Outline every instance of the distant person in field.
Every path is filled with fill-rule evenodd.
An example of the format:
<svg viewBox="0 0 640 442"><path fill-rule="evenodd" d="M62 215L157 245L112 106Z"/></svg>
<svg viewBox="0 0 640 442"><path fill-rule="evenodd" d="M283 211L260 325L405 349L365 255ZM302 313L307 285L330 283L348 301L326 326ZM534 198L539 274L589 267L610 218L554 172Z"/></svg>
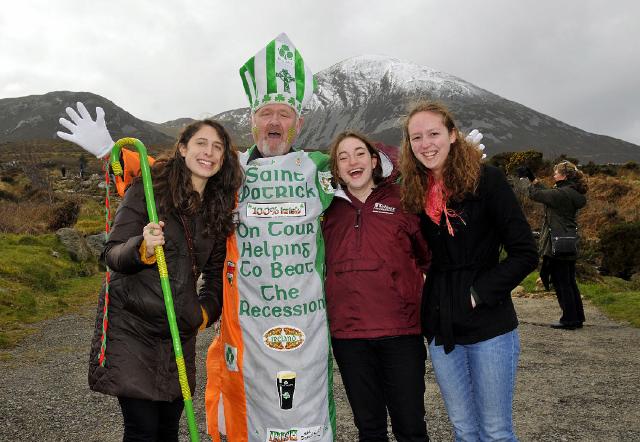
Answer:
<svg viewBox="0 0 640 442"><path fill-rule="evenodd" d="M325 288L333 353L338 365L361 441L387 441L387 410L391 420L392 431L398 442L423 442L428 440L424 406L426 350L420 322L420 300L424 278L430 259L430 253L420 230L419 216L402 210L400 202L400 186L398 182L398 172L390 158L392 153L397 157L397 150L379 150L362 134L349 131L337 135L330 148L331 170L338 187L331 205L325 214L323 225L326 248L326 273Z"/></svg>
<svg viewBox="0 0 640 442"><path fill-rule="evenodd" d="M402 201L406 210L419 214L423 233L432 253L432 261L422 295L422 329L429 343L429 353L436 378L458 441L516 441L512 419L512 408L516 370L520 349L517 318L510 291L536 267L538 258L531 229L504 174L497 168L482 164L482 154L476 147L465 140L447 109L438 103L422 101L411 109L404 123L401 163L402 183ZM500 259L501 249L507 255Z"/></svg>
<svg viewBox="0 0 640 442"><path fill-rule="evenodd" d="M86 169L87 161L83 153L79 158L79 177L80 179L84 179L85 169Z"/></svg>
<svg viewBox="0 0 640 442"><path fill-rule="evenodd" d="M191 394L195 389L195 344L197 331L209 326L219 318L222 307L222 274L225 260L226 238L234 229L232 211L242 176L236 153L232 147L229 135L221 125L211 120L195 122L184 128L172 153L157 160L151 171L160 223L149 223L142 182L139 178L134 181L118 208L102 257L111 271L108 292L101 290L89 364L89 384L92 390L118 397L124 423L124 440L156 440L177 441L179 420L184 406L156 261L154 246L163 245L171 283L176 315ZM196 282L201 274L204 281L200 289L196 291ZM70 127L76 136L82 131L76 127Z"/></svg>
<svg viewBox="0 0 640 442"><path fill-rule="evenodd" d="M529 195L532 200L544 204L544 218L539 245L539 252L543 259L543 264L549 273L562 313L558 322L551 324L551 328L571 330L582 328L585 318L581 295L577 285L575 269L577 256L577 225L576 216L578 211L586 205L586 195L588 187L584 174L572 162L564 161L555 165L553 169L553 178L555 183L553 188L547 188L536 178L530 172L526 175L532 180L529 190ZM565 252L554 250L552 237L566 237L566 241L574 241L572 249Z"/></svg>

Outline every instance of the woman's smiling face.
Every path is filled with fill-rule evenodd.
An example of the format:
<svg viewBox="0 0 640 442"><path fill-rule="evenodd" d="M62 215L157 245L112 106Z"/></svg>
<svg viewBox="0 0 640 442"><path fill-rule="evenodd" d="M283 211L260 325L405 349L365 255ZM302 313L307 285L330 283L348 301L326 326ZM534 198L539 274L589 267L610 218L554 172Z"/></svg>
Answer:
<svg viewBox="0 0 640 442"><path fill-rule="evenodd" d="M354 194L364 190L369 190L374 187L373 170L376 167L378 159L372 156L364 142L357 138L353 137L347 137L339 143L336 153L337 157L337 164L340 178L346 185L348 190Z"/></svg>
<svg viewBox="0 0 640 442"><path fill-rule="evenodd" d="M208 125L203 125L189 140L186 145L182 144L179 147L180 153L184 158L187 168L191 171L192 177L192 183L195 190L201 193L210 177L214 176L219 171L222 166L224 153L224 143L215 129Z"/></svg>
<svg viewBox="0 0 640 442"><path fill-rule="evenodd" d="M426 111L417 113L411 117L408 123L408 131L409 139L412 151L418 161L431 171L436 178L442 177L443 168L449 153L451 144L455 142L456 136L454 132L449 132L447 128L444 124L442 116L436 113Z"/></svg>

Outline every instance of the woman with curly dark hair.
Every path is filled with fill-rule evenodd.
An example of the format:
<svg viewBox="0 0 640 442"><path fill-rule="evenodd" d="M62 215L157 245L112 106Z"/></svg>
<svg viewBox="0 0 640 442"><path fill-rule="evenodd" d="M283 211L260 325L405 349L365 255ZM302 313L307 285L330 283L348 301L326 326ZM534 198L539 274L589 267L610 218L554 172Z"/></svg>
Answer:
<svg viewBox="0 0 640 442"><path fill-rule="evenodd" d="M183 130L171 154L158 159L151 169L160 223L149 223L142 182L137 178L126 193L116 213L112 229L102 255L111 271L108 310L104 310L105 292L101 293L90 359L89 383L92 390L118 397L124 420L124 440L178 440L178 426L183 407L183 402L159 276L155 263L154 247L162 244L164 248L189 384L193 394L195 387L195 341L198 330L210 326L220 315L222 307L222 272L226 249L226 237L234 231L232 212L237 191L242 181L242 172L228 134L222 125L210 119L192 123ZM196 282L201 275L204 283L196 290Z"/></svg>
<svg viewBox="0 0 640 442"><path fill-rule="evenodd" d="M420 214L422 231L432 253L432 262L422 293L422 330L429 343L429 355L457 440L516 440L512 423L512 403L519 350L516 313L510 295L512 289L536 267L538 259L532 233L513 192L502 172L497 168L481 164L482 152L462 136L448 110L438 103L422 102L412 108L404 124L401 165L403 206L408 210ZM506 258L500 259L500 249L506 251Z"/></svg>
<svg viewBox="0 0 640 442"><path fill-rule="evenodd" d="M582 327L585 320L584 311L581 296L575 279L575 267L577 256L577 249L563 254L554 253L552 246L552 236L558 236L568 238L576 238L574 242L577 242L577 226L576 217L577 211L586 205L586 194L588 187L584 174L572 163L568 161L564 161L555 165L553 177L555 182L553 188L546 188L536 177L529 188L529 196L533 200L544 204L545 212L538 251L543 258L543 266L548 270L562 313L559 322L551 324L552 328L571 330Z"/></svg>

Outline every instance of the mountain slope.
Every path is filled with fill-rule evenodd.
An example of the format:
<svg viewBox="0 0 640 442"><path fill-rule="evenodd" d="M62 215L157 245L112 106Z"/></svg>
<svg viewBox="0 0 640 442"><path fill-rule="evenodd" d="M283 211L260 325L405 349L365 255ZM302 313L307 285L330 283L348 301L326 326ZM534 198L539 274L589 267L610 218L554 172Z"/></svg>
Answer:
<svg viewBox="0 0 640 442"><path fill-rule="evenodd" d="M175 140L181 132L182 128L195 121L193 118L186 117L168 121L163 123L157 123L146 121L145 122L151 125L155 129L161 132Z"/></svg>
<svg viewBox="0 0 640 442"><path fill-rule="evenodd" d="M15 98L0 99L0 142L29 140L34 139L54 139L58 130L66 131L58 122L60 116L69 119L65 111L67 105L75 108L78 101L83 102L93 117L95 117L95 108L100 105L105 111L107 126L114 140L127 136L139 138L146 144L164 144L172 141L171 137L157 130L150 124L138 119L110 101L96 94L85 92L56 91L41 95L37 95Z"/></svg>

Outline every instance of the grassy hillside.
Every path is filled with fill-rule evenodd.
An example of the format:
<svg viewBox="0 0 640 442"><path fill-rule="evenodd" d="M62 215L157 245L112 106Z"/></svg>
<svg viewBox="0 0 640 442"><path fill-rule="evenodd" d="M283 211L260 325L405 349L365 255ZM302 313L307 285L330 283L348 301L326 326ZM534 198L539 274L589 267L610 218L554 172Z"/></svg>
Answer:
<svg viewBox="0 0 640 442"><path fill-rule="evenodd" d="M103 276L95 262L85 263L73 262L53 234L34 235L0 234L0 348L12 346L29 331L29 324L66 313L96 298Z"/></svg>

